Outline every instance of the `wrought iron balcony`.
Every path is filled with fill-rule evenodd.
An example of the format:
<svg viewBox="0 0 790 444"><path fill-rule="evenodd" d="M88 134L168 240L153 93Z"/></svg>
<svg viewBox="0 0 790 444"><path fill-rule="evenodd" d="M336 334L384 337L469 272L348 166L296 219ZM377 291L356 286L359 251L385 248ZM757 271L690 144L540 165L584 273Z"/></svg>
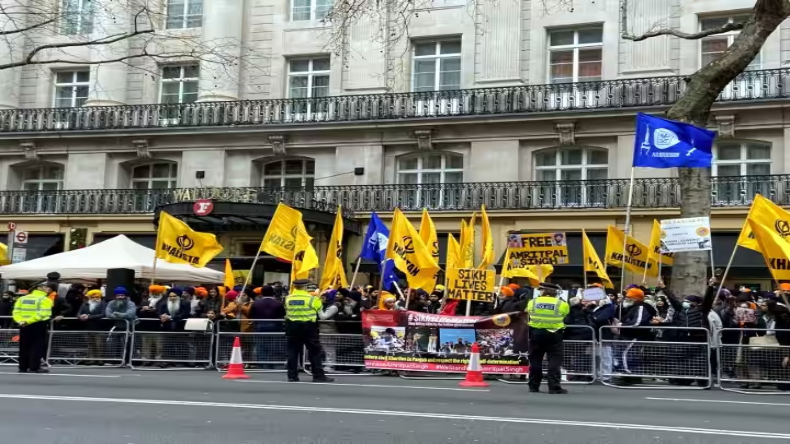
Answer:
<svg viewBox="0 0 790 444"><path fill-rule="evenodd" d="M685 91L685 79L679 76L574 83L473 89L450 91L339 96L304 99L282 99L182 104L157 104L102 107L24 109L0 111L0 133L54 132L168 128L174 127L249 126L284 124L303 124L327 122L374 121L464 116L518 114L660 106L673 105ZM782 99L790 97L787 85L790 75L790 68L744 72L723 91L717 101L729 102Z"/></svg>
<svg viewBox="0 0 790 444"><path fill-rule="evenodd" d="M158 205L208 198L218 201L276 203L281 201L299 208L333 212L340 204L346 213L387 212L395 207L415 211L427 208L432 211L474 211L484 204L491 211L509 211L626 208L629 179L607 179L585 181L455 183L412 185L333 186L289 189L253 188L204 188L144 190L128 189L40 191L0 191L0 214L12 215L27 214L53 215L94 214L151 214ZM712 202L713 207L749 206L755 194L759 193L780 205L790 205L790 175L718 177L713 179ZM637 179L635 183L633 208L675 208L681 204L680 188L676 178Z"/></svg>

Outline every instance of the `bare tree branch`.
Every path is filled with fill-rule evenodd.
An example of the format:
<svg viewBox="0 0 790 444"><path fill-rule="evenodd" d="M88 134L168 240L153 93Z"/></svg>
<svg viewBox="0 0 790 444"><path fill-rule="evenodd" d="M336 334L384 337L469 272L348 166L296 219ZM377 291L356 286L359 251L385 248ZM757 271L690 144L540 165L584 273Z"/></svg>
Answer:
<svg viewBox="0 0 790 444"><path fill-rule="evenodd" d="M628 12L629 0L621 0L621 24L622 28L621 37L624 40L628 40L636 42L664 35L674 36L686 40L698 40L710 36L743 29L745 23L728 23L722 26L694 33L688 33L672 28L661 28L653 29L642 34L636 35L629 32L628 19Z"/></svg>
<svg viewBox="0 0 790 444"><path fill-rule="evenodd" d="M56 21L57 21L57 17L56 17L23 28L5 31L0 31L0 36L4 36L23 33L39 28L43 27Z"/></svg>

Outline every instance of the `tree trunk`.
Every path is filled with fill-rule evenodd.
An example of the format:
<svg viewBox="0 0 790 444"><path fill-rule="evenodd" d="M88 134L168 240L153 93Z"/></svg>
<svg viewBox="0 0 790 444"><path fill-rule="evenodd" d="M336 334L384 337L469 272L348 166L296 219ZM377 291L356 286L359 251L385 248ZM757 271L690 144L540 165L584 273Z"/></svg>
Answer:
<svg viewBox="0 0 790 444"><path fill-rule="evenodd" d="M758 0L751 16L738 36L722 57L702 68L688 78L685 92L675 105L668 110L667 118L678 121L691 123L703 127L707 126L712 105L718 96L748 65L760 51L767 38L790 14L790 0ZM681 198L681 218L710 216L711 202L711 171L707 168L679 168L678 172ZM705 251L692 252L675 254L671 286L678 295L704 294L707 278L707 273L711 266L709 252Z"/></svg>

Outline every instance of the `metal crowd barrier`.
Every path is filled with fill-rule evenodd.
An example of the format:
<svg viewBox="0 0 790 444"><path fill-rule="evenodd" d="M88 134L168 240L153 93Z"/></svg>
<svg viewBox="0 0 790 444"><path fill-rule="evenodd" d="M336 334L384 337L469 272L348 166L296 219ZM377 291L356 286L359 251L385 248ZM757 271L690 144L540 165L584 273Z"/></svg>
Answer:
<svg viewBox="0 0 790 444"><path fill-rule="evenodd" d="M790 330L746 329L722 329L718 336L718 376L722 390L747 394L790 394Z"/></svg>
<svg viewBox="0 0 790 444"><path fill-rule="evenodd" d="M600 328L601 338L613 332L615 339L600 339L601 349L611 348L612 364L602 362L599 378L604 385L619 388L662 389L709 389L712 385L710 332L704 328L670 327L661 326L653 327L629 327L605 326ZM697 387L691 387L695 382Z"/></svg>
<svg viewBox="0 0 790 444"><path fill-rule="evenodd" d="M194 369L207 369L212 367L213 363L212 351L214 340L214 325L211 321L207 321L207 329L203 331L184 330L187 320L171 321L162 321L158 319L138 319L135 324L130 347L131 352L130 367L143 370Z"/></svg>
<svg viewBox="0 0 790 444"><path fill-rule="evenodd" d="M287 342L284 331L284 320L268 320L249 319L245 320L222 320L217 323L215 347L215 363L218 371L225 371L225 367L229 364L235 337L239 337L242 344L242 359L249 372L285 372L287 356Z"/></svg>
<svg viewBox="0 0 790 444"><path fill-rule="evenodd" d="M596 381L597 373L596 365L598 353L598 349L595 337L595 330L589 326L576 326L572 325L565 328L565 337L570 339L563 340L563 359L562 366L563 384L592 384ZM528 381L501 378L497 380L507 384L528 384ZM547 358L544 357L543 365L544 381L547 373L548 365Z"/></svg>
<svg viewBox="0 0 790 444"><path fill-rule="evenodd" d="M63 366L72 367L76 366L97 365L109 364L116 367L123 367L126 361L127 353L127 346L130 334L130 321L123 319L109 319L105 318L97 319L63 318L51 321L48 346L47 361L52 367Z"/></svg>
<svg viewBox="0 0 790 444"><path fill-rule="evenodd" d="M355 375L360 374L365 367L364 358L364 345L360 322L344 321L319 321L319 327L320 333L319 338L323 351L323 364L327 374L335 376ZM303 356L304 371L308 374L312 375L310 363L305 349ZM359 329L359 333L354 332Z"/></svg>
<svg viewBox="0 0 790 444"><path fill-rule="evenodd" d="M2 316L0 319L0 365L17 365L19 356L19 330L13 322L12 316Z"/></svg>

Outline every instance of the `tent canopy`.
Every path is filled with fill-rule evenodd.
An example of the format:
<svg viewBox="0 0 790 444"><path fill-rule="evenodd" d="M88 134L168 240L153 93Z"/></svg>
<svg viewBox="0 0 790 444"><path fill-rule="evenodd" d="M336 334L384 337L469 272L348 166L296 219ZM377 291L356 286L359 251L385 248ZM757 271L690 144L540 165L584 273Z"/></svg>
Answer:
<svg viewBox="0 0 790 444"><path fill-rule="evenodd" d="M0 275L3 279L42 280L50 272L56 271L61 274L61 279L106 279L108 269L124 268L134 270L136 279L151 279L153 269L154 251L135 242L123 235L119 235L105 241L80 249L61 253L15 264L0 267ZM224 282L224 273L208 268L197 268L187 264L173 264L159 259L156 265L156 280L166 282L215 283Z"/></svg>

